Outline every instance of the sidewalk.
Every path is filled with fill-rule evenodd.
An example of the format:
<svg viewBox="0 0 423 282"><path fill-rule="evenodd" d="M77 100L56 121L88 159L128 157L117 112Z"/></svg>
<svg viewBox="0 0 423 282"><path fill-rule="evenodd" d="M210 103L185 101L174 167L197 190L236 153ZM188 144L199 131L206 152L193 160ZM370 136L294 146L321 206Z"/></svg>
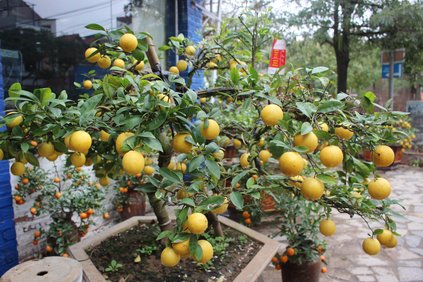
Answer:
<svg viewBox="0 0 423 282"><path fill-rule="evenodd" d="M394 169L381 174L391 182L392 190L391 197L399 200L406 209L404 218L395 218L397 225L397 230L402 236L398 238L398 246L394 249L383 249L377 256L369 256L362 251L361 244L368 234L369 230L361 219L357 217L350 219L348 215L334 213L333 217L337 225L337 233L328 239L328 249L325 254L328 264L328 272L321 275L321 282L337 281L354 282L362 281L367 282L412 282L423 281L423 169L404 166L399 166ZM273 266L269 266L259 279L258 282L281 282L281 272L273 270ZM271 234L277 228L264 225L254 229L266 234ZM371 224L372 228L383 228L383 225Z"/></svg>

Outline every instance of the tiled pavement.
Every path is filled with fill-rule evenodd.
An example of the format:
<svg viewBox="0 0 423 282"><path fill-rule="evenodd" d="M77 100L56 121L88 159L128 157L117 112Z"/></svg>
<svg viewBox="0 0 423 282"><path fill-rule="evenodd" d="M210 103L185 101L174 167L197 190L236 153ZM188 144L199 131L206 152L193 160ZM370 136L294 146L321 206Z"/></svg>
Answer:
<svg viewBox="0 0 423 282"><path fill-rule="evenodd" d="M349 216L335 213L333 217L337 225L337 233L328 239L328 250L325 255L328 262L328 272L321 275L321 282L338 281L355 282L359 281L396 282L412 282L423 281L423 170L406 166L399 166L394 169L381 173L391 182L392 190L391 197L400 200L406 209L404 218L396 218L398 231L402 236L398 238L398 246L394 249L383 249L377 256L370 256L364 253L361 248L361 242L367 235L369 231L366 227L364 222L358 218L349 219ZM269 265L257 282L272 282L281 281L281 273ZM276 228L264 224L257 229L262 233L271 234ZM381 228L381 224L371 223L372 228Z"/></svg>

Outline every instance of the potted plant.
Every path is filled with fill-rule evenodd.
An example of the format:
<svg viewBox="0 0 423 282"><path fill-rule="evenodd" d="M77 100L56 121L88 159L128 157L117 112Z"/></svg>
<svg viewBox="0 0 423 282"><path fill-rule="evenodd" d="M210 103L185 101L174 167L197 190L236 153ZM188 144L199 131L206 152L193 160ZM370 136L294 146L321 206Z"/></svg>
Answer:
<svg viewBox="0 0 423 282"><path fill-rule="evenodd" d="M92 216L102 211L102 202L105 197L104 189L101 189L99 184L91 182L88 174L72 166L65 169L62 174L54 173L52 178L41 168L35 166L32 168L28 168L26 172L22 174L16 187L16 191L14 195L15 202L19 205L24 203L28 199L35 197L34 205L29 209L29 213L33 216L38 216L46 214L50 216L51 221L46 229L42 228L34 232L34 237L33 244L38 245L40 240L45 238L47 242L45 249L42 253L47 254L55 254L65 256L69 255L65 252L69 246L77 242L88 232L89 226L93 224ZM107 212L102 215L107 218Z"/></svg>

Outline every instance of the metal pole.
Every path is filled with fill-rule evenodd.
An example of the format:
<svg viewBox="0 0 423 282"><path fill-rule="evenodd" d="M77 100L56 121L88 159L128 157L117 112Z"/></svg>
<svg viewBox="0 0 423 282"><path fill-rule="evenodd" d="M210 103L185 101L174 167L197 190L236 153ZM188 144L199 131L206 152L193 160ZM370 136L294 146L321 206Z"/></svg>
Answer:
<svg viewBox="0 0 423 282"><path fill-rule="evenodd" d="M394 110L394 51L391 50L389 53L389 92L389 96L391 100L391 110Z"/></svg>
<svg viewBox="0 0 423 282"><path fill-rule="evenodd" d="M112 0L110 0L110 26L111 24L110 29L113 29L113 18L112 13L113 15L112 10L113 12L112 7Z"/></svg>

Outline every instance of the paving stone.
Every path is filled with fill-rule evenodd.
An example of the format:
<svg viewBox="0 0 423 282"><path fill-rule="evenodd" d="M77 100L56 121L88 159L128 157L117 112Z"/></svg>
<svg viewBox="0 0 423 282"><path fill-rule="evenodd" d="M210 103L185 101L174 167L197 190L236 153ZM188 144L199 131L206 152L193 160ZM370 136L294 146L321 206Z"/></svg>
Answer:
<svg viewBox="0 0 423 282"><path fill-rule="evenodd" d="M368 267L358 267L351 269L351 273L357 275L368 275L373 274L373 271Z"/></svg>
<svg viewBox="0 0 423 282"><path fill-rule="evenodd" d="M418 247L420 244L422 238L420 236L412 235L408 235L404 237L404 239L408 246L413 247Z"/></svg>
<svg viewBox="0 0 423 282"><path fill-rule="evenodd" d="M421 260L402 260L398 261L398 263L400 266L415 267L421 267L422 263Z"/></svg>
<svg viewBox="0 0 423 282"><path fill-rule="evenodd" d="M358 281L363 282L371 282L376 281L375 277L370 275L358 275L357 277Z"/></svg>
<svg viewBox="0 0 423 282"><path fill-rule="evenodd" d="M375 256L371 256L364 254L357 256L355 261L358 266L382 266L387 265L387 261L382 259ZM363 251L361 250L360 250L361 252Z"/></svg>
<svg viewBox="0 0 423 282"><path fill-rule="evenodd" d="M416 281L422 281L423 279L423 269L416 267L398 267L399 275L401 282Z"/></svg>
<svg viewBox="0 0 423 282"><path fill-rule="evenodd" d="M351 273L346 269L344 268L340 268L342 269L336 269L332 275L331 276L333 279L333 281L352 281L352 277L353 277Z"/></svg>

